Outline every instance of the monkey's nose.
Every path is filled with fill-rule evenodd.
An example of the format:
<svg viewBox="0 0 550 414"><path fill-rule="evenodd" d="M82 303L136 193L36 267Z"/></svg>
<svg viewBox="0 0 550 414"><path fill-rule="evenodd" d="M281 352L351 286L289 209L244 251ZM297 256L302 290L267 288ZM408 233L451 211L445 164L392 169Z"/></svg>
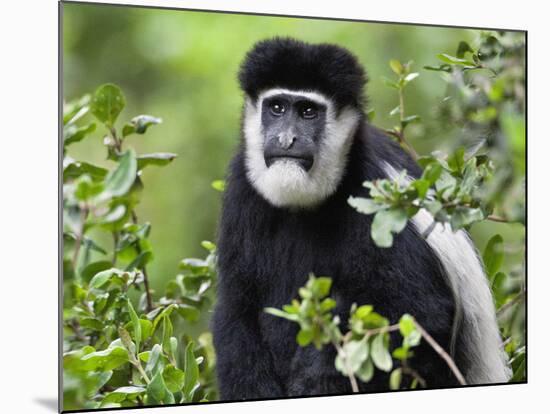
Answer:
<svg viewBox="0 0 550 414"><path fill-rule="evenodd" d="M286 150L290 148L294 143L296 140L296 136L288 134L289 135L282 135L278 137L278 141L281 147Z"/></svg>

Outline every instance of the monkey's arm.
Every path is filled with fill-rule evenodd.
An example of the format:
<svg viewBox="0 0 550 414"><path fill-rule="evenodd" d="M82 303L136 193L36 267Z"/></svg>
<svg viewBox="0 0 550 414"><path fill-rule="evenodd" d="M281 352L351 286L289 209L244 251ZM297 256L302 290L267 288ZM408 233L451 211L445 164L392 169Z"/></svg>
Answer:
<svg viewBox="0 0 550 414"><path fill-rule="evenodd" d="M220 397L224 400L236 400L256 398L269 398L285 396L280 380L276 376L272 359L267 347L260 336L257 317L258 312L255 293L245 291L249 285L230 283L221 276L218 288L218 301L213 319L214 344L217 356L217 369Z"/></svg>

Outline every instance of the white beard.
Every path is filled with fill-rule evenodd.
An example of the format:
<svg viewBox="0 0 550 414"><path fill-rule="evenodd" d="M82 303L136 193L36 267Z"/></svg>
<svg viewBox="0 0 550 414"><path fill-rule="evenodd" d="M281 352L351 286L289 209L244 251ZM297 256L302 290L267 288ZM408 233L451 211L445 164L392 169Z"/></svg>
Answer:
<svg viewBox="0 0 550 414"><path fill-rule="evenodd" d="M342 109L338 117L331 102L324 96L318 93L303 91L294 91L283 89L270 89L259 95L256 105L247 97L245 104L244 123L244 132L246 149L245 158L248 179L257 191L271 204L278 207L299 207L304 208L313 207L325 200L335 192L345 172L347 156L360 118L360 112L356 109L348 107ZM280 160L267 167L264 158L264 136L261 123L261 108L263 99L281 93L299 95L323 104L327 106L326 130L325 137L321 140L319 150L309 171L305 171L302 167L292 160Z"/></svg>

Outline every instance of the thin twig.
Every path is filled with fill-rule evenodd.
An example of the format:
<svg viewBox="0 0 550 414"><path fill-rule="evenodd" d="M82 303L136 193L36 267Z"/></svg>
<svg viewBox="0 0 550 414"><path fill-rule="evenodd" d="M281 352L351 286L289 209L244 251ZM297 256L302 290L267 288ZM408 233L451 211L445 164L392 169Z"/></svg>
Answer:
<svg viewBox="0 0 550 414"><path fill-rule="evenodd" d="M490 214L492 215L487 216L487 219L492 221L504 223L511 223L511 221L510 221L505 218L495 215Z"/></svg>
<svg viewBox="0 0 550 414"><path fill-rule="evenodd" d="M392 130L386 130L386 133L397 138L398 142L405 148L414 160L417 160L419 157L417 153L412 146L405 137L402 131L397 132Z"/></svg>
<svg viewBox="0 0 550 414"><path fill-rule="evenodd" d="M138 359L137 360L135 356L131 356L133 357L131 361L130 362L136 367L140 374L148 385L150 382L150 380L145 372Z"/></svg>
<svg viewBox="0 0 550 414"><path fill-rule="evenodd" d="M153 304L150 291L149 284L149 280L145 264L141 269L143 274L144 280L144 285L146 296L147 307L147 311L150 312L153 308ZM118 153L122 152L122 142L117 136L116 129L112 126L109 131L115 145L115 148ZM138 224L138 219L136 214L133 209L131 215L134 224ZM138 241L136 244L136 249L139 256L142 252L141 248ZM116 243L115 245L115 251L114 255L113 262L116 261ZM115 240L118 237L114 234Z"/></svg>
<svg viewBox="0 0 550 414"><path fill-rule="evenodd" d="M427 386L425 379L415 370L409 366L405 359L402 362L402 369L403 373L407 374L413 377L419 383L421 387L426 388Z"/></svg>
<svg viewBox="0 0 550 414"><path fill-rule="evenodd" d="M396 324L392 325L385 326L378 328L374 328L367 330L366 334L367 338L373 335L391 332L399 330L399 324Z"/></svg>
<svg viewBox="0 0 550 414"><path fill-rule="evenodd" d="M447 364L461 385L466 385L466 382L462 374L456 365L454 361L450 356L435 340L417 321L413 318L415 325L419 331L422 336L428 343L444 360Z"/></svg>
<svg viewBox="0 0 550 414"><path fill-rule="evenodd" d="M509 301L507 302L498 309L496 313L497 317L501 317L507 310L511 308L522 300L523 300L525 295L525 291L521 290L523 291L520 292Z"/></svg>
<svg viewBox="0 0 550 414"><path fill-rule="evenodd" d="M352 392L357 393L359 392L359 389L357 381L353 372L349 366L347 355L343 349L337 341L332 337L331 341L334 347L336 348L337 352L341 357L343 361L345 369L351 385Z"/></svg>
<svg viewBox="0 0 550 414"><path fill-rule="evenodd" d="M112 263L114 267L116 265L117 257L117 248L119 239L119 235L118 231L115 231L111 234L113 234L113 242L114 246L113 250L113 254Z"/></svg>
<svg viewBox="0 0 550 414"><path fill-rule="evenodd" d="M144 280L144 285L146 296L147 307L147 311L150 312L153 308L152 298L150 293L148 276L146 268L145 264L144 266L143 264L141 269L143 274ZM132 211L132 220L134 224L138 224L138 219L136 214L135 211ZM136 244L136 248L138 255L142 253L142 251L138 241Z"/></svg>
<svg viewBox="0 0 550 414"><path fill-rule="evenodd" d="M404 127L403 123L405 118L404 95L403 86L399 90L399 97L400 119L400 127L398 137L399 140L402 145L404 144L415 161L418 159L418 155L412 146L405 137L404 131Z"/></svg>
<svg viewBox="0 0 550 414"><path fill-rule="evenodd" d="M84 206L81 210L81 215L80 226L76 235L76 242L73 255L73 268L76 273L76 269L78 258L84 235L84 231L85 221L88 214L88 207Z"/></svg>

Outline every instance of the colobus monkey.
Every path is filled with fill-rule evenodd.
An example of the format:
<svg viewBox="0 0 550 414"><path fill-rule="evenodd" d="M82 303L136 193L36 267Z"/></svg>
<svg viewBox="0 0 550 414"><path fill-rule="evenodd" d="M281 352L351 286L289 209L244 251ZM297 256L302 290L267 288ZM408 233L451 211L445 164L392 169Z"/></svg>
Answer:
<svg viewBox="0 0 550 414"><path fill-rule="evenodd" d="M433 222L429 212L420 211L395 238L392 248L377 248L370 237L371 216L358 213L347 202L348 196L368 196L363 181L397 176L404 169L412 178L421 175L421 169L399 146L366 121L363 90L367 78L357 59L345 49L331 44L309 44L291 39L276 38L259 42L247 55L240 70L239 79L245 98L242 123L243 138L229 169L219 232L219 274L218 297L213 320L214 343L217 354L217 370L221 399L232 400L307 395L321 395L352 392L348 379L334 369L334 349L327 347L319 353L312 345L302 348L296 344L297 324L265 314L264 307L279 307L292 301L310 273L333 277L332 294L337 303L336 312L344 324L347 320L351 303L371 304L394 324L403 313L410 313L452 355L469 384L505 383L510 377L497 325L493 301L480 260L466 232L454 232L439 223L426 240L421 235ZM410 363L432 388L458 384L443 359L423 342L415 351ZM361 392L388 389L388 374L377 372L370 382L360 384ZM393 346L399 346L399 336L392 337Z"/></svg>

